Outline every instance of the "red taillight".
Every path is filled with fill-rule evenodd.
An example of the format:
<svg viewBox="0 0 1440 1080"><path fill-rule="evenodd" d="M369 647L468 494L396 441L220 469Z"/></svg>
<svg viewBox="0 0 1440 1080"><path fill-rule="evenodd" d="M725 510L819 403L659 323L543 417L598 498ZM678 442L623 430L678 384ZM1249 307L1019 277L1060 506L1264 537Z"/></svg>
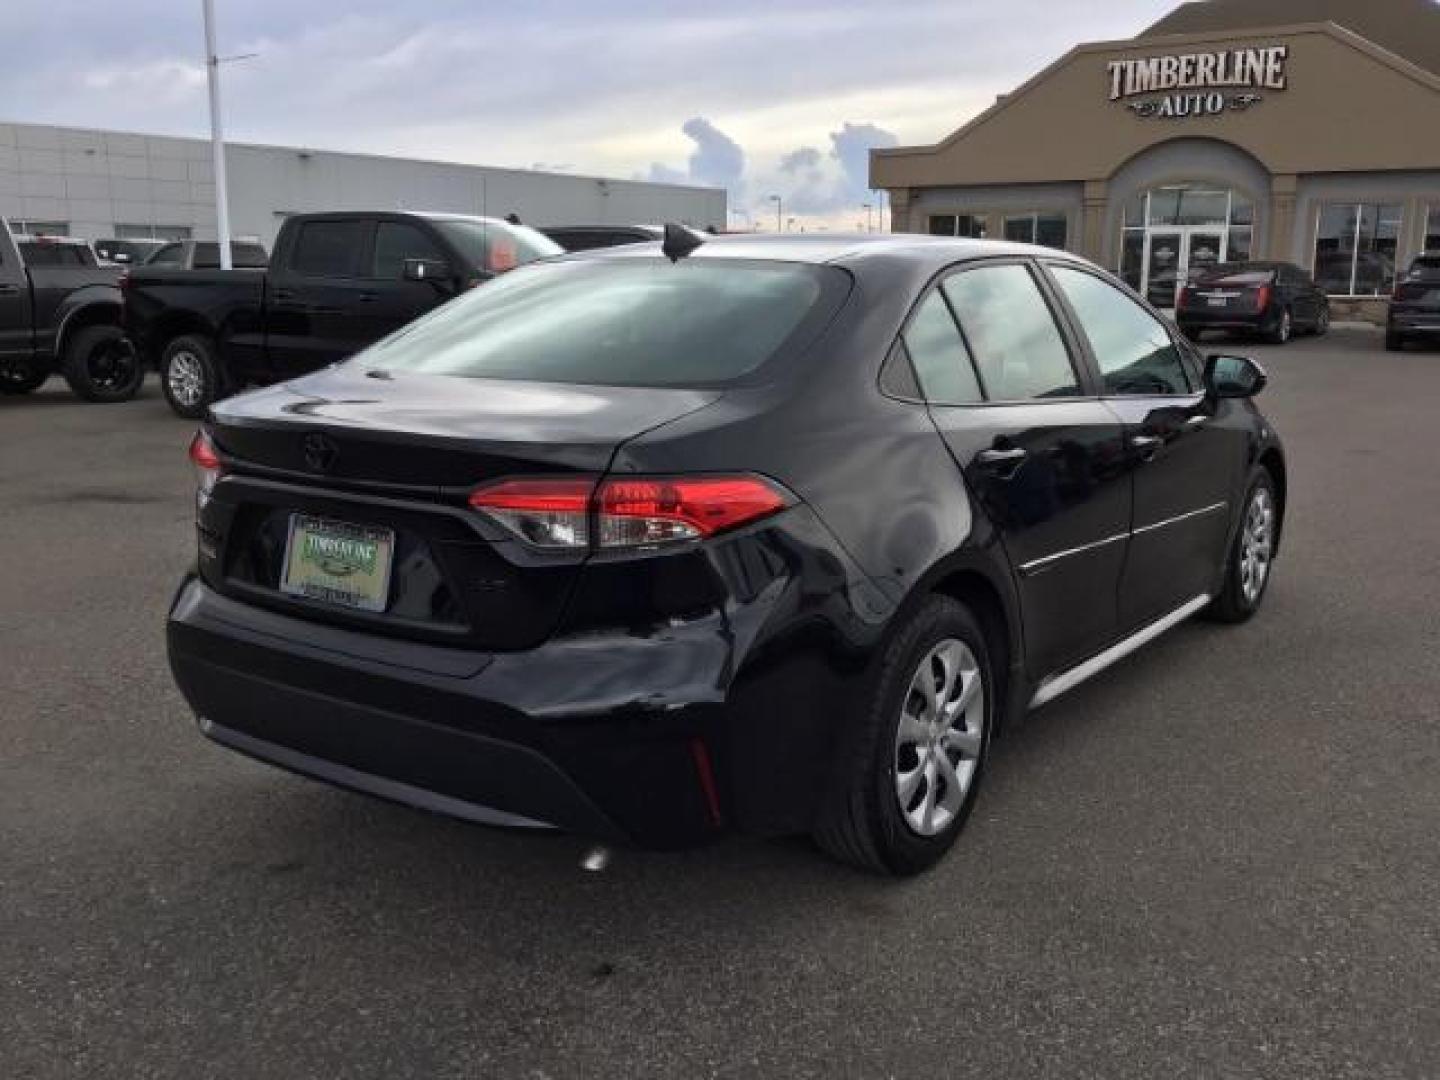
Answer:
<svg viewBox="0 0 1440 1080"><path fill-rule="evenodd" d="M196 471L198 494L202 500L209 495L222 471L222 462L208 434L204 429L199 429L193 438L189 448L189 458Z"/></svg>
<svg viewBox="0 0 1440 1080"><path fill-rule="evenodd" d="M117 284L118 288L123 292L128 290L131 286L131 274L129 270L125 270L119 277Z"/></svg>
<svg viewBox="0 0 1440 1080"><path fill-rule="evenodd" d="M469 505L483 512L535 547L558 549L643 547L678 541L701 539L764 518L790 505L786 496L766 481L751 476L700 476L669 478L610 478L596 486L594 479L551 478L506 480L477 490L470 496Z"/></svg>
<svg viewBox="0 0 1440 1080"><path fill-rule="evenodd" d="M551 478L506 480L477 490L471 494L468 501L473 508L480 510L535 547L555 549L573 549L589 547L589 512L595 484L594 478Z"/></svg>
<svg viewBox="0 0 1440 1080"><path fill-rule="evenodd" d="M1256 291L1256 309L1263 312L1267 307L1269 303L1271 295L1271 287L1268 285L1260 285Z"/></svg>
<svg viewBox="0 0 1440 1080"><path fill-rule="evenodd" d="M1182 308L1187 305L1189 298L1189 286L1180 288L1177 297L1176 308Z"/></svg>

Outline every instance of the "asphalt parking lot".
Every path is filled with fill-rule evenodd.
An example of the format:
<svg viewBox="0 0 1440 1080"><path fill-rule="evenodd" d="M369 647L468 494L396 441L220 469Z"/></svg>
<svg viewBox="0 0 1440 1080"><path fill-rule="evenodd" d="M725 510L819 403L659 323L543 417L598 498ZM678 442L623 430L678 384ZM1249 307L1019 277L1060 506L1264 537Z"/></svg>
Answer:
<svg viewBox="0 0 1440 1080"><path fill-rule="evenodd" d="M128 406L81 405L56 380L31 399L0 399L0 1055L5 1077L588 1077L679 1076L1430 1077L1440 1070L1440 481L1435 445L1440 351L1385 354L1375 332L1340 330L1281 349L1246 346L1272 373L1262 403L1287 439L1293 475L1284 549L1264 612L1240 629L1192 623L1033 717L1000 745L972 827L939 870L909 883L872 879L825 861L803 841L732 843L675 856L619 852L604 873L581 872L579 839L490 831L353 796L240 759L201 740L170 680L163 652L163 612L192 551L189 425L170 416L154 384Z"/></svg>

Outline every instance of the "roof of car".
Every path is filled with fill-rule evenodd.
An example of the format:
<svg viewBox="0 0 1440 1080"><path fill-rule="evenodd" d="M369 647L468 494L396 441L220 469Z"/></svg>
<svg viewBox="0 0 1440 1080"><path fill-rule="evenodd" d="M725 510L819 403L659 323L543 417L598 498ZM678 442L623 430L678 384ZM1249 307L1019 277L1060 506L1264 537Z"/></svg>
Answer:
<svg viewBox="0 0 1440 1080"><path fill-rule="evenodd" d="M1010 255L1059 257L1082 263L1087 262L1082 257L1054 249L1013 242L954 238L902 233L820 233L798 234L753 233L710 236L686 257L694 259L750 259L823 264L881 256L909 258L938 267L965 260ZM604 258L634 258L654 255L658 245L638 244L577 253L573 257Z"/></svg>

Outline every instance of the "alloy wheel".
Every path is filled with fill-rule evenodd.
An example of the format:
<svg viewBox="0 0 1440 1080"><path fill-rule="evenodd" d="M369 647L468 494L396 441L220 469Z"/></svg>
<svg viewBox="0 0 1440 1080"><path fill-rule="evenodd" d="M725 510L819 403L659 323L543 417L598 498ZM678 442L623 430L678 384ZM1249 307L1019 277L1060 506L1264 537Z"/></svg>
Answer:
<svg viewBox="0 0 1440 1080"><path fill-rule="evenodd" d="M948 638L935 645L921 661L913 675L902 704L896 738L893 769L897 799L909 829L927 838L941 833L957 818L975 778L984 744L986 702L983 672L972 650L959 639Z"/></svg>
<svg viewBox="0 0 1440 1080"><path fill-rule="evenodd" d="M1278 338L1279 342L1284 343L1288 342L1291 336L1292 330L1292 320L1290 312L1287 309L1282 311L1281 317L1278 329Z"/></svg>
<svg viewBox="0 0 1440 1080"><path fill-rule="evenodd" d="M1258 601L1268 577L1273 549L1274 525L1275 516L1273 498L1269 489L1263 485L1256 488L1251 497L1242 529L1240 552L1240 575L1242 592L1247 603L1252 605Z"/></svg>
<svg viewBox="0 0 1440 1080"><path fill-rule="evenodd" d="M184 408L193 408L203 400L205 381L204 371L199 356L188 350L181 350L173 354L169 360L166 373L167 385L174 400Z"/></svg>
<svg viewBox="0 0 1440 1080"><path fill-rule="evenodd" d="M84 363L85 371L96 388L106 390L128 386L134 378L139 360L134 348L122 339L101 341L86 355Z"/></svg>

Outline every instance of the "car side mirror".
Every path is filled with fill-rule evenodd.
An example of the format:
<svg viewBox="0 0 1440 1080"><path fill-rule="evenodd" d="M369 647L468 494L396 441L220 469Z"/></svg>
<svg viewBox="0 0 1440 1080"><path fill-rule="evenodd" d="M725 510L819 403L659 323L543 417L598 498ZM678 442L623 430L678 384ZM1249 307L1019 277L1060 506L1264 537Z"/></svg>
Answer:
<svg viewBox="0 0 1440 1080"><path fill-rule="evenodd" d="M418 258L406 258L403 264L403 278L408 281L443 283L451 274L449 265L441 260Z"/></svg>
<svg viewBox="0 0 1440 1080"><path fill-rule="evenodd" d="M1203 383L1208 393L1216 398L1250 398L1260 393L1268 383L1268 374L1256 361L1247 357L1218 354L1207 357Z"/></svg>

